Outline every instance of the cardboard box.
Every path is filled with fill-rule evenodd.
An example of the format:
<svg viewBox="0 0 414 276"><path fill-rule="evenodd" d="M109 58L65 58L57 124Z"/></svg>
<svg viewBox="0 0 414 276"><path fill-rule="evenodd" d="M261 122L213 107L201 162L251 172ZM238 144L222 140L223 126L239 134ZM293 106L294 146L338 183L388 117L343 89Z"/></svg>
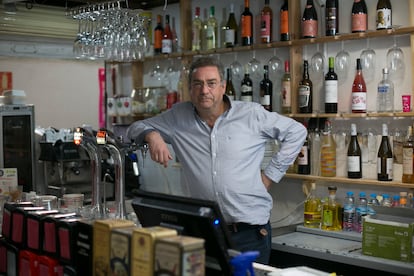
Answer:
<svg viewBox="0 0 414 276"><path fill-rule="evenodd" d="M131 255L132 233L138 227L134 226L133 227L114 229L111 233L110 245L111 249L110 254L110 263L111 275L131 275Z"/></svg>
<svg viewBox="0 0 414 276"><path fill-rule="evenodd" d="M103 276L110 275L110 243L111 231L118 228L125 228L134 226L134 223L132 221L119 219L109 219L105 220L95 220L93 227L93 276Z"/></svg>
<svg viewBox="0 0 414 276"><path fill-rule="evenodd" d="M132 263L131 267L132 271L131 275L150 276L154 275L154 248L155 242L158 238L172 236L177 236L177 231L173 229L157 226L153 226L155 227L137 228L133 231L132 244L132 254L131 258Z"/></svg>
<svg viewBox="0 0 414 276"><path fill-rule="evenodd" d="M180 235L178 236L159 238L155 243L155 275L159 275L184 276L205 276L205 258L204 239Z"/></svg>
<svg viewBox="0 0 414 276"><path fill-rule="evenodd" d="M379 215L375 218L365 217L363 224L362 245L362 253L366 255L406 262L414 262L413 250L414 252L413 243L414 218L394 216Z"/></svg>

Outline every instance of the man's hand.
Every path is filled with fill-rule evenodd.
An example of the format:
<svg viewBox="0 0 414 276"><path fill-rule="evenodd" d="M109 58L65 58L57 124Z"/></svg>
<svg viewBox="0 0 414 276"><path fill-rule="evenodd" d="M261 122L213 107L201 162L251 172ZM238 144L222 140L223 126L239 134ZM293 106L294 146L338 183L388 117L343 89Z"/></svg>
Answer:
<svg viewBox="0 0 414 276"><path fill-rule="evenodd" d="M263 170L261 173L262 181L266 189L269 190L272 183L272 180L264 174Z"/></svg>
<svg viewBox="0 0 414 276"><path fill-rule="evenodd" d="M168 166L168 162L173 159L171 154L167 146L167 145L161 136L157 131L152 131L145 136L145 139L149 146L149 149L152 160L166 167Z"/></svg>

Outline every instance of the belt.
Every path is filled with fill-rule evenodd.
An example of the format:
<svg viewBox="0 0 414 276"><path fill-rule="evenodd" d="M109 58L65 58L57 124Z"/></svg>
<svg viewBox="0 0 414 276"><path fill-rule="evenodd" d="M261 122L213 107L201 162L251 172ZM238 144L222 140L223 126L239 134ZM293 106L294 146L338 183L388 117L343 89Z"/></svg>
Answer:
<svg viewBox="0 0 414 276"><path fill-rule="evenodd" d="M246 223L240 222L238 223L232 223L227 225L228 230L233 233L241 232L242 231L254 229L258 229L265 226L266 225L253 225Z"/></svg>

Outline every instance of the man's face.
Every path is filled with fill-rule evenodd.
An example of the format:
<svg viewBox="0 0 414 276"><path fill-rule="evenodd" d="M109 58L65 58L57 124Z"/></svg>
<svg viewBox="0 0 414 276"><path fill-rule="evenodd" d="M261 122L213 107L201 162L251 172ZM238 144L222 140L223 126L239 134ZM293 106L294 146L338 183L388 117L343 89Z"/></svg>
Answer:
<svg viewBox="0 0 414 276"><path fill-rule="evenodd" d="M192 72L192 80L190 86L190 90L191 100L197 110L201 111L204 110L213 110L221 105L225 91L225 82L221 80L218 70L215 66L207 66L198 68Z"/></svg>

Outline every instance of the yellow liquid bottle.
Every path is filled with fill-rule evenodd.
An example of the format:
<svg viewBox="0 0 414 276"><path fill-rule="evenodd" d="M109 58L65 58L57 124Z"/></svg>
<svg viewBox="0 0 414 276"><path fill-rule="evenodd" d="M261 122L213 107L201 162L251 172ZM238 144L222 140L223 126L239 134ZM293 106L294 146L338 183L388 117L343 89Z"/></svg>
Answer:
<svg viewBox="0 0 414 276"><path fill-rule="evenodd" d="M321 200L315 195L316 185L313 181L311 184L311 190L308 195L307 199L305 200L304 207L304 225L305 227L314 228L320 228L321 220Z"/></svg>
<svg viewBox="0 0 414 276"><path fill-rule="evenodd" d="M328 200L323 204L322 211L322 220L321 229L325 230L334 231L342 230L342 215L341 217L342 210L341 206L336 200L336 195L337 187L333 186L329 186L328 188L329 194Z"/></svg>
<svg viewBox="0 0 414 276"><path fill-rule="evenodd" d="M321 163L320 168L321 176L330 177L336 177L336 144L333 137L331 130L332 128L330 120L325 120L325 128L322 135L321 140L321 147L320 151L321 155Z"/></svg>

